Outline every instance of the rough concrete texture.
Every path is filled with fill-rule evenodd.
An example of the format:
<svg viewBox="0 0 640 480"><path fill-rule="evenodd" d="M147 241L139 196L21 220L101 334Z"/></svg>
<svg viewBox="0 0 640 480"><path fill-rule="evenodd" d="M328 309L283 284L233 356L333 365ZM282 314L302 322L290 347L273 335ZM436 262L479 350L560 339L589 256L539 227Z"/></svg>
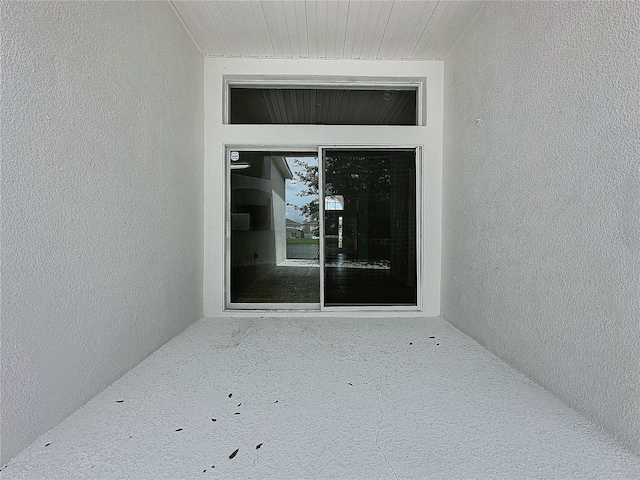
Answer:
<svg viewBox="0 0 640 480"><path fill-rule="evenodd" d="M640 115L640 2L488 2L445 61L445 124L442 316L600 424L640 453Z"/></svg>
<svg viewBox="0 0 640 480"><path fill-rule="evenodd" d="M480 479L628 479L640 477L640 459L541 387L536 385L441 319L265 318L202 320L175 338L9 462L1 474L8 479L190 479L194 478L267 479Z"/></svg>
<svg viewBox="0 0 640 480"><path fill-rule="evenodd" d="M2 226L1 230L2 334L2 458L6 460L53 426L202 315L203 110L203 60L167 2L1 2L2 27Z"/></svg>

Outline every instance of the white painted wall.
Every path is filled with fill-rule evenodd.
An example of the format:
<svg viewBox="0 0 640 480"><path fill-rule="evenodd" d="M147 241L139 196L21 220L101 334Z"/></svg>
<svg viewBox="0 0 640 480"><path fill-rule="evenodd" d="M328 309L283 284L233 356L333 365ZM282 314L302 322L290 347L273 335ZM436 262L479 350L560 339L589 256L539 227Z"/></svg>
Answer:
<svg viewBox="0 0 640 480"><path fill-rule="evenodd" d="M640 454L640 100L640 3L634 2L491 2L484 8L445 61L445 111L442 316L613 433Z"/></svg>
<svg viewBox="0 0 640 480"><path fill-rule="evenodd" d="M422 239L422 311L425 315L436 316L440 313L441 172L442 158L443 62L417 61L369 61L280 59L276 60L240 59L205 59L205 221L204 304L204 314L211 317L224 315L225 263L225 206L227 202L225 180L225 146L241 148L251 146L282 149L299 148L313 151L320 145L360 145L387 146L396 145L419 146L423 147L421 216L423 222ZM223 123L223 76L285 76L325 78L386 77L426 77L426 125L410 127L287 125L228 125ZM235 316L260 314L234 311L225 314Z"/></svg>
<svg viewBox="0 0 640 480"><path fill-rule="evenodd" d="M166 2L2 2L2 9L2 272L2 392L1 423L2 463L201 316L203 168L203 59Z"/></svg>

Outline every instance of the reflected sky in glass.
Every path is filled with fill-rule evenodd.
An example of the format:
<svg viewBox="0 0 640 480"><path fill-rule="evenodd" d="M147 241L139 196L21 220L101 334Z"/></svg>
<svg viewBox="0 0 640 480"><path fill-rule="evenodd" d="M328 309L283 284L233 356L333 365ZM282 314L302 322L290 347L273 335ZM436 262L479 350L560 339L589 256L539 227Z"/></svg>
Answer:
<svg viewBox="0 0 640 480"><path fill-rule="evenodd" d="M301 172L303 169L295 163L296 159L309 165L318 166L318 161L316 157L285 157L289 167L294 175L294 180L286 180L286 217L291 220L298 222L303 222L306 220L295 207L305 205L318 196L301 196L300 193L307 188L306 184L297 180L296 172Z"/></svg>

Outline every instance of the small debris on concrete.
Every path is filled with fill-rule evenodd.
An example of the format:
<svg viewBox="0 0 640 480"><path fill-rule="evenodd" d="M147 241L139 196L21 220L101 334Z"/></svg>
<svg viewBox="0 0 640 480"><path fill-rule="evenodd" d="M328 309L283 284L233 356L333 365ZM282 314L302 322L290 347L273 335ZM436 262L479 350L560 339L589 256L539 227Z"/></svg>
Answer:
<svg viewBox="0 0 640 480"><path fill-rule="evenodd" d="M212 422L216 422L218 420L215 418L211 418Z"/></svg>
<svg viewBox="0 0 640 480"><path fill-rule="evenodd" d="M239 450L240 449L237 449L231 453L229 457L229 459L233 459L237 454Z"/></svg>
<svg viewBox="0 0 640 480"><path fill-rule="evenodd" d="M256 449L260 449L263 444L264 443L261 443L257 445L256 448Z"/></svg>
<svg viewBox="0 0 640 480"><path fill-rule="evenodd" d="M179 428L174 431L177 432L184 430L181 428Z"/></svg>
<svg viewBox="0 0 640 480"><path fill-rule="evenodd" d="M228 396L228 398L231 398L232 397L232 393L229 393Z"/></svg>
<svg viewBox="0 0 640 480"><path fill-rule="evenodd" d="M47 447L51 445L50 441L49 443L47 443L43 446Z"/></svg>
<svg viewBox="0 0 640 480"><path fill-rule="evenodd" d="M116 400L116 403L123 403L123 400Z"/></svg>

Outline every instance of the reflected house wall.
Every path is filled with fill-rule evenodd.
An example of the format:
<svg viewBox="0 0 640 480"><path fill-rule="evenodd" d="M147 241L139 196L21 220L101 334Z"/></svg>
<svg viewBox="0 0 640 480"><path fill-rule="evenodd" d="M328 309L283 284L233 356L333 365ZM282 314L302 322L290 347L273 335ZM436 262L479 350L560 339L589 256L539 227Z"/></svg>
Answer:
<svg viewBox="0 0 640 480"><path fill-rule="evenodd" d="M231 275L232 291L234 286L271 269L276 264L276 247L275 232L273 226L273 199L274 183L272 179L272 172L271 161L263 159L261 152L243 152L242 162L251 163L252 167L246 170L233 171L231 175L231 200L232 222L231 247ZM235 220L239 218L243 221Z"/></svg>
<svg viewBox="0 0 640 480"><path fill-rule="evenodd" d="M253 165L249 169L233 171L231 175L231 200L232 222L231 249L231 281L232 287L251 280L264 273L286 259L286 220L285 179L272 157L263 157L263 152L242 152L241 162Z"/></svg>
<svg viewBox="0 0 640 480"><path fill-rule="evenodd" d="M319 236L319 225L317 221L312 221L310 222L303 222L301 225L303 232L304 238L311 238Z"/></svg>
<svg viewBox="0 0 640 480"><path fill-rule="evenodd" d="M303 232L302 228L302 224L289 218L285 218L285 223L287 230L287 237L299 238L302 236Z"/></svg>

